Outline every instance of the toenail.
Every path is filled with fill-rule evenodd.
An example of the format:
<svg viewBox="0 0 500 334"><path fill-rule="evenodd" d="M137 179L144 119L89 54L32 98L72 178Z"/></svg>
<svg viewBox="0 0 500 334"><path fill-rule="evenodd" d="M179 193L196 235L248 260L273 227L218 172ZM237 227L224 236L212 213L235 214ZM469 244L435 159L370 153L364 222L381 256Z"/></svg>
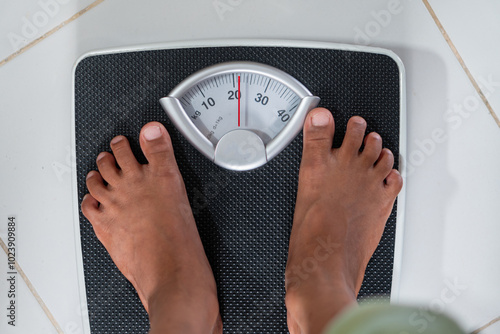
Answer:
<svg viewBox="0 0 500 334"><path fill-rule="evenodd" d="M365 120L361 117L357 116L358 117L353 117L352 116L351 121L357 125L363 125L365 124Z"/></svg>
<svg viewBox="0 0 500 334"><path fill-rule="evenodd" d="M329 116L326 112L318 112L312 116L312 125L318 127L323 127L328 125L330 117Z"/></svg>
<svg viewBox="0 0 500 334"><path fill-rule="evenodd" d="M94 171L92 171L88 173L86 179L88 179L93 176L95 176L93 175L97 172Z"/></svg>
<svg viewBox="0 0 500 334"><path fill-rule="evenodd" d="M116 144L121 141L123 140L123 136L117 136L115 137L111 140L111 144Z"/></svg>
<svg viewBox="0 0 500 334"><path fill-rule="evenodd" d="M162 136L161 130L159 126L150 126L144 130L144 135L145 139L149 141L157 139Z"/></svg>
<svg viewBox="0 0 500 334"><path fill-rule="evenodd" d="M105 152L101 152L97 157L96 161L98 161L105 157L106 153Z"/></svg>

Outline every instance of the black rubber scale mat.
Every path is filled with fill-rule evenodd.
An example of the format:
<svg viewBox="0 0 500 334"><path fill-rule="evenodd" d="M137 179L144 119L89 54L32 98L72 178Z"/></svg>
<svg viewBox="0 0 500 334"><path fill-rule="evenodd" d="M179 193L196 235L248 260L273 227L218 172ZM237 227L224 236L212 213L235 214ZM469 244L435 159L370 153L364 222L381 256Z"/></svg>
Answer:
<svg viewBox="0 0 500 334"><path fill-rule="evenodd" d="M349 117L360 114L368 121L368 131L376 131L382 135L385 144L398 158L400 100L399 71L396 62L388 56L369 53L321 49L274 47L205 47L134 52L93 56L83 59L77 67L75 82L75 109L78 191L80 203L86 191L85 175L96 167L95 160L100 151L109 151L109 141L119 133L128 137L135 153L141 163L147 163L138 145L138 134L143 125L153 120L162 122L171 135L176 157L185 182L199 231L217 282L225 333L287 333L284 299L284 273L295 202L302 141L302 133L279 155L262 168L248 172L231 172L216 166L189 144L169 121L157 100L167 95L182 79L207 66L226 61L245 60L265 63L287 72L303 83L314 94L321 98L320 106L331 109L336 121L335 146L340 146ZM131 284L118 271L108 254L96 237L90 224L80 212L80 226L89 314L92 333L146 333L149 327L147 315ZM396 212L394 207L381 242L368 267L360 296L389 296L391 290Z"/></svg>

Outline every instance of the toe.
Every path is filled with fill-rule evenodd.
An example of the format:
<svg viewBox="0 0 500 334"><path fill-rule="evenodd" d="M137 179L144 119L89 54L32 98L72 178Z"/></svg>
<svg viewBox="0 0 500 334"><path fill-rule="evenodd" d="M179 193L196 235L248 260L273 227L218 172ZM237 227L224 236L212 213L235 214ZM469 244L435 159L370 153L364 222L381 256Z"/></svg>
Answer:
<svg viewBox="0 0 500 334"><path fill-rule="evenodd" d="M162 175L178 170L174 155L171 141L168 132L162 124L157 122L150 122L142 128L140 136L140 144L145 156L149 163L149 168L155 172Z"/></svg>
<svg viewBox="0 0 500 334"><path fill-rule="evenodd" d="M105 181L111 184L117 180L119 176L119 171L116 165L116 161L114 157L111 153L107 152L101 152L98 156L96 161L98 169L101 175Z"/></svg>
<svg viewBox="0 0 500 334"><path fill-rule="evenodd" d="M126 137L122 136L117 136L111 140L110 145L117 163L124 173L138 170L140 166L131 149L128 141Z"/></svg>
<svg viewBox="0 0 500 334"><path fill-rule="evenodd" d="M92 171L88 173L86 181L87 187L89 191L93 198L102 203L106 198L108 190L106 186L104 185L104 181L102 177L99 172L95 171Z"/></svg>
<svg viewBox="0 0 500 334"><path fill-rule="evenodd" d="M316 108L309 113L304 124L303 138L303 156L302 161L313 164L322 164L330 157L332 146L334 131L334 120L331 112L323 108Z"/></svg>
<svg viewBox="0 0 500 334"><path fill-rule="evenodd" d="M365 120L359 116L354 116L349 119L345 136L340 150L350 155L355 155L359 154L359 151L363 142L367 125Z"/></svg>
<svg viewBox="0 0 500 334"><path fill-rule="evenodd" d="M392 169L388 176L387 176L385 180L386 188L390 190L391 191L393 196L397 196L401 190L403 185L403 181L401 176L399 172L395 169Z"/></svg>
<svg viewBox="0 0 500 334"><path fill-rule="evenodd" d="M92 223L96 220L97 216L99 213L99 203L92 195L88 194L86 194L83 198L81 205L81 208L82 212L87 219Z"/></svg>
<svg viewBox="0 0 500 334"><path fill-rule="evenodd" d="M369 166L373 166L378 159L381 154L382 150L382 138L378 133L372 132L365 137L364 144L364 148L362 154L362 156Z"/></svg>
<svg viewBox="0 0 500 334"><path fill-rule="evenodd" d="M393 168L394 162L394 158L393 154L389 149L385 148L381 151L381 152L375 164L375 168L383 179L385 179L389 174Z"/></svg>

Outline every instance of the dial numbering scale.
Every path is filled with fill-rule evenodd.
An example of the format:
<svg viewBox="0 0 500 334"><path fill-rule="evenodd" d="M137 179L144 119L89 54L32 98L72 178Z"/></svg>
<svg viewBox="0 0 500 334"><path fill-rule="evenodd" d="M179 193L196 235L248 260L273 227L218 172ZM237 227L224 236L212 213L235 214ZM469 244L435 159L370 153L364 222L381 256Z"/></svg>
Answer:
<svg viewBox="0 0 500 334"><path fill-rule="evenodd" d="M303 84L288 74L274 67L254 62L227 62L205 68L188 77L172 90L168 96L159 100L171 121L190 143L215 164L230 170L243 171L257 168L265 164L277 155L292 141L302 128L307 113L318 105L320 98L313 96Z"/></svg>

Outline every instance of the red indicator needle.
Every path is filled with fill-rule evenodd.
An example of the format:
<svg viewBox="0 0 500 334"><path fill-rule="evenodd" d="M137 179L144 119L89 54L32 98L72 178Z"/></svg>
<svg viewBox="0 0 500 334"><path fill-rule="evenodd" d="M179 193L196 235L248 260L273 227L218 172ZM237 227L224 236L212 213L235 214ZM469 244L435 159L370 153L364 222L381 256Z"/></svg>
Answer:
<svg viewBox="0 0 500 334"><path fill-rule="evenodd" d="M238 127L240 127L240 109L241 111L240 102L241 97L240 84L240 76L238 76Z"/></svg>

